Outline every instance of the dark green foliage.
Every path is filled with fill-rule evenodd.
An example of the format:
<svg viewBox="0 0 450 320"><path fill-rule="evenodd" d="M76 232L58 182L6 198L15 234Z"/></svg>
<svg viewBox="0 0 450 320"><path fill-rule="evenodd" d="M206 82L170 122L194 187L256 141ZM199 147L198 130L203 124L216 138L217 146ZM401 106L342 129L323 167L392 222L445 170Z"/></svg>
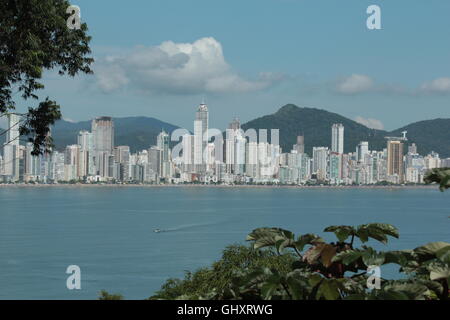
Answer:
<svg viewBox="0 0 450 320"><path fill-rule="evenodd" d="M432 151L438 152L443 157L450 157L450 148L448 142L450 139L450 119L440 119L417 122L392 132L381 130L370 129L356 122L338 114L314 108L300 108L292 104L288 104L280 109L274 114L261 117L244 124L242 129L280 129L280 144L285 152L289 152L296 141L298 135L305 135L305 152L311 155L313 146L330 146L331 142L331 126L335 123L341 123L345 126L344 152L353 152L360 141L368 141L371 150L381 150L386 147L386 136L401 136L401 131L408 130L409 143L417 143L420 154L427 154Z"/></svg>
<svg viewBox="0 0 450 320"><path fill-rule="evenodd" d="M0 116L9 113L13 113L15 109L15 94L20 93L23 99L39 99L36 91L45 88L40 81L44 70L57 70L60 75L74 76L80 72L91 73L90 65L94 60L88 56L90 52L89 43L91 39L87 34L87 24L82 24L80 30L68 30L66 22L69 16L66 11L70 4L68 0L1 0L0 5ZM61 117L58 104L47 99L39 104L37 108L29 108L28 113L21 115L25 118L20 128L22 134L29 134L34 146L34 154L40 154L51 148L51 141L48 137L48 127Z"/></svg>
<svg viewBox="0 0 450 320"><path fill-rule="evenodd" d="M123 300L123 296L119 294L111 294L104 290L102 290L99 294L98 300Z"/></svg>
<svg viewBox="0 0 450 320"><path fill-rule="evenodd" d="M221 259L207 268L203 268L193 273L187 272L184 279L169 279L155 295L149 299L175 299L179 298L196 299L201 299L212 298L215 292L221 292L227 289L228 285L237 274L245 272L252 272L261 268L271 268L279 270L282 272L288 272L291 268L294 258L291 254L286 254L279 256L272 251L268 250L261 251L240 245L233 245L227 247L224 251Z"/></svg>
<svg viewBox="0 0 450 320"><path fill-rule="evenodd" d="M437 169L432 169L426 176L423 180L427 183L435 183L439 184L441 192L442 191L443 191L450 188L450 168L435 168Z"/></svg>
<svg viewBox="0 0 450 320"><path fill-rule="evenodd" d="M28 114L20 128L20 135L29 137L28 141L33 143L34 147L32 153L34 155L40 155L42 148L44 152L51 152L51 148L53 145L53 139L50 134L50 126L54 124L56 119L61 119L61 114L60 109L56 102L51 101L47 98L43 103L42 101L36 109L29 108Z"/></svg>
<svg viewBox="0 0 450 320"><path fill-rule="evenodd" d="M252 242L252 247L234 246L226 249L221 260L208 267L193 273L187 273L184 280L174 279L168 280L152 299L229 299L260 300L270 299L333 300L351 299L366 300L407 300L440 299L445 300L449 298L448 284L450 280L450 243L442 242L431 243L412 250L379 252L365 245L355 247L356 238L362 245L371 239L387 244L389 236L398 238L398 230L389 224L372 223L358 226L330 226L323 231L335 233L338 241L327 243L321 238L312 234L306 234L296 237L292 232L278 228L259 228L248 235L247 240ZM380 279L381 288L369 290L367 286L369 267L386 264L397 264L407 278L399 280Z"/></svg>

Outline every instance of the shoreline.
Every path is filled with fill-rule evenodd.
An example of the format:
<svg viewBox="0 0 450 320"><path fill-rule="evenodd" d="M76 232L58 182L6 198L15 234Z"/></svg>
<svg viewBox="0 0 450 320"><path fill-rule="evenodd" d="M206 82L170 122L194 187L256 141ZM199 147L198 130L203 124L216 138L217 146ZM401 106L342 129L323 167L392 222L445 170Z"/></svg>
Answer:
<svg viewBox="0 0 450 320"><path fill-rule="evenodd" d="M339 190L358 189L396 189L394 190L403 189L436 189L436 185L392 185L388 186L374 185L362 185L358 186L346 185L337 186L327 185L314 185L310 186L294 185L213 185L191 184L166 184L159 185L145 184L139 185L141 184L0 184L0 188L8 188L12 189L17 188L228 188L257 189L261 188L268 189L333 189Z"/></svg>

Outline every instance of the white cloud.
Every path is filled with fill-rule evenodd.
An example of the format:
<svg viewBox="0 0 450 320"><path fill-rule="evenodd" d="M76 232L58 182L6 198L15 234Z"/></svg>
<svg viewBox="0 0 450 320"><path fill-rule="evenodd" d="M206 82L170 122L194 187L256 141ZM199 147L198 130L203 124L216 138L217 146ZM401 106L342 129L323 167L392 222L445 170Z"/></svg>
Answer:
<svg viewBox="0 0 450 320"><path fill-rule="evenodd" d="M76 123L76 121L70 118L63 117L63 120L67 122L74 123Z"/></svg>
<svg viewBox="0 0 450 320"><path fill-rule="evenodd" d="M374 83L372 79L368 76L359 74L352 74L352 75L344 78L339 81L336 85L335 89L338 93L345 94L356 94L366 92L372 90L374 87Z"/></svg>
<svg viewBox="0 0 450 320"><path fill-rule="evenodd" d="M360 116L356 116L355 121L369 128L381 130L385 129L383 123L379 120L371 118L364 118Z"/></svg>
<svg viewBox="0 0 450 320"><path fill-rule="evenodd" d="M421 91L425 92L426 93L441 93L445 94L446 93L450 93L450 78L446 77L441 77L443 78L438 78L428 82L424 83L421 87Z"/></svg>
<svg viewBox="0 0 450 320"><path fill-rule="evenodd" d="M256 80L245 79L238 75L225 60L221 44L212 37L200 39L192 43L175 43L171 41L167 41L158 46L148 47L137 47L126 55L108 57L99 63L95 70L98 85L103 91L108 92L120 89L128 85L147 92L185 94L212 93L241 92L255 91L265 89L280 80L280 76L270 73L261 73Z"/></svg>

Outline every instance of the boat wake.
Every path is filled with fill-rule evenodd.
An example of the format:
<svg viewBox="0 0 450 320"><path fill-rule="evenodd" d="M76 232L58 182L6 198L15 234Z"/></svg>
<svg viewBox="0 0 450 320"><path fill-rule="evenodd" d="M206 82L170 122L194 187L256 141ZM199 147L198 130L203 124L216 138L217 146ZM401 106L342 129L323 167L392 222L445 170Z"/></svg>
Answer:
<svg viewBox="0 0 450 320"><path fill-rule="evenodd" d="M154 229L154 231L155 233L172 232L182 231L192 229L199 227L214 225L221 223L222 222L212 222L208 223L203 223L191 224L181 225L176 227L164 229Z"/></svg>

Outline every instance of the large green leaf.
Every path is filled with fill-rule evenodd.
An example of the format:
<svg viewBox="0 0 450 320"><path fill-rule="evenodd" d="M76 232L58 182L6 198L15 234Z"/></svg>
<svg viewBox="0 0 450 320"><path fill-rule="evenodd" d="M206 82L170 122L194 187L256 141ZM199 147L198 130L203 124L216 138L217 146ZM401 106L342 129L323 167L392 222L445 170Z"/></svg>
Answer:
<svg viewBox="0 0 450 320"><path fill-rule="evenodd" d="M298 237L297 241L295 242L295 246L298 251L303 251L304 247L309 244L312 245L318 244L319 243L323 243L324 241L322 238L314 234L306 234Z"/></svg>
<svg viewBox="0 0 450 320"><path fill-rule="evenodd" d="M424 261L436 258L437 257L437 253L444 248L449 247L450 243L444 242L432 242L418 248L414 249L414 253L419 257L420 261Z"/></svg>
<svg viewBox="0 0 450 320"><path fill-rule="evenodd" d="M381 266L385 261L385 254L382 252L378 252L372 248L368 248L364 251L362 251L362 259L364 263L367 267L372 266Z"/></svg>
<svg viewBox="0 0 450 320"><path fill-rule="evenodd" d="M439 259L440 260L448 265L450 265L450 246L446 246L446 247L439 249L436 253L436 255Z"/></svg>
<svg viewBox="0 0 450 320"><path fill-rule="evenodd" d="M344 242L346 240L351 236L355 234L355 230L353 227L349 226L342 225L340 226L331 226L324 229L324 232L333 232L336 236L340 242Z"/></svg>
<svg viewBox="0 0 450 320"><path fill-rule="evenodd" d="M316 264L320 258L322 263L325 267L329 267L330 266L332 262L332 258L335 256L337 248L335 246L325 243L320 243L316 245L307 250L304 255L304 260L305 260L310 264Z"/></svg>
<svg viewBox="0 0 450 320"><path fill-rule="evenodd" d="M449 266L442 263L433 263L429 265L427 269L430 271L430 279L434 281L435 280L447 279L450 278L450 270Z"/></svg>
<svg viewBox="0 0 450 320"><path fill-rule="evenodd" d="M294 246L294 235L289 231L283 229L277 228L261 228L253 230L247 237L246 241L254 241L253 245L254 249L258 249L272 246L278 249L290 246Z"/></svg>
<svg viewBox="0 0 450 320"><path fill-rule="evenodd" d="M358 260L362 256L362 252L358 250L348 250L339 253L333 257L333 262L336 262L341 261L344 265L348 265L353 263Z"/></svg>
<svg viewBox="0 0 450 320"><path fill-rule="evenodd" d="M316 298L319 299L324 298L327 300L337 300L341 298L340 289L342 287L340 283L337 279L324 279L320 285L317 292Z"/></svg>
<svg viewBox="0 0 450 320"><path fill-rule="evenodd" d="M389 224L377 223L369 223L371 224L366 224L358 226L356 230L355 235L363 242L367 242L368 238L372 238L383 243L387 243L388 239L387 236L391 236L399 239L399 234L398 229L393 226Z"/></svg>
<svg viewBox="0 0 450 320"><path fill-rule="evenodd" d="M297 300L304 299L308 294L310 289L309 278L311 274L307 274L300 270L296 270L289 273L286 278L286 282L291 295L293 300Z"/></svg>
<svg viewBox="0 0 450 320"><path fill-rule="evenodd" d="M411 260L413 256L412 255L413 251L411 250L403 250L401 251L391 251L385 252L385 259L384 263L386 264L393 263L403 266L407 264L409 260Z"/></svg>
<svg viewBox="0 0 450 320"><path fill-rule="evenodd" d="M382 290L391 294L394 294L394 292L399 293L406 295L408 299L415 300L423 300L429 291L427 287L422 284L418 283L410 283L394 282L383 287Z"/></svg>

